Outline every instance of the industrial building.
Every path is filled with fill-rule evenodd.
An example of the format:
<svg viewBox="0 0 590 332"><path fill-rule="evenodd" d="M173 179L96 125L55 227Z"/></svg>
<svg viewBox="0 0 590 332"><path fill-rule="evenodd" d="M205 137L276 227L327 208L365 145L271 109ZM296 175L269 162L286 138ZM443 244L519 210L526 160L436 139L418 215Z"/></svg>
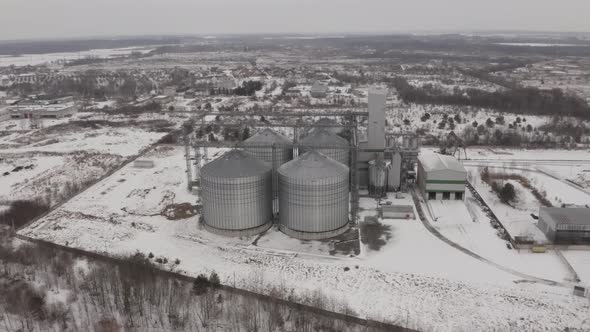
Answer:
<svg viewBox="0 0 590 332"><path fill-rule="evenodd" d="M67 103L63 104L34 105L15 106L10 108L10 117L14 119L33 118L47 118L60 119L66 117L71 116L77 113L78 107L73 103Z"/></svg>
<svg viewBox="0 0 590 332"><path fill-rule="evenodd" d="M568 245L581 244L590 245L590 209L586 208L567 208L541 207L539 213L538 226L544 233L548 240L556 244L564 244Z"/></svg>
<svg viewBox="0 0 590 332"><path fill-rule="evenodd" d="M274 122L239 122L223 121L222 126L250 126L263 128L258 133L242 142L214 142L185 140L188 184L191 191L195 185L201 193L205 228L217 234L242 236L264 232L274 221L283 233L299 239L323 239L337 236L347 231L350 224L358 221L359 189L367 189L372 197L384 197L388 191L404 190L415 178L415 165L419 151L419 138L415 133L395 132L386 132L385 117L389 95L388 89L370 89L369 94L369 111L333 111L278 112L273 116L285 118ZM223 157L202 166L208 147L235 149ZM229 120L232 116L266 116L270 114L259 111L245 112L218 112L210 111L201 115L220 115ZM413 218L413 211L405 207L385 208L385 215L403 218ZM292 128L294 141L273 131L272 127ZM368 120L366 140L359 137L358 124ZM303 116L318 119L314 122L303 121ZM349 134L349 139L339 136L343 129ZM199 180L193 179L192 174L200 175ZM286 121L291 116L298 121ZM264 190L268 185L270 194ZM205 126L207 122L201 122L200 126Z"/></svg>
<svg viewBox="0 0 590 332"><path fill-rule="evenodd" d="M231 150L203 167L200 174L201 182L201 195L203 206L204 227L214 233L227 236L251 236L265 231L272 226L272 166L241 150Z"/></svg>
<svg viewBox="0 0 590 332"><path fill-rule="evenodd" d="M386 191L396 191L403 190L415 179L414 168L420 148L418 135L414 133L387 133L385 127L385 113L387 106L387 101L390 96L389 90L381 88L370 88L368 95L368 123L366 139L358 139L359 152L357 161L358 181L360 188L368 189L372 195L378 196L381 194L372 190L380 184L370 183L371 179L377 179L369 175L372 161L377 160L382 160L387 164L386 175Z"/></svg>
<svg viewBox="0 0 590 332"><path fill-rule="evenodd" d="M418 157L418 183L419 189L427 200L462 200L464 196L467 176L467 172L463 166L454 157L440 154L430 153Z"/></svg>
<svg viewBox="0 0 590 332"><path fill-rule="evenodd" d="M298 158L285 164L279 168L279 199L280 203L279 224L281 231L290 236L301 239L320 239L332 237L340 234L348 230L349 216L349 168L341 163L316 151L312 151L304 154Z"/></svg>

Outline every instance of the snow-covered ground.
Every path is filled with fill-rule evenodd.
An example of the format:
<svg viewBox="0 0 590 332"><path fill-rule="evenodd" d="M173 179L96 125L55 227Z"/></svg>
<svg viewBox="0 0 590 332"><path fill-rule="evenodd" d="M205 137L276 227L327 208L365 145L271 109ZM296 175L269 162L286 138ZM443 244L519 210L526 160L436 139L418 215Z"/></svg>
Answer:
<svg viewBox="0 0 590 332"><path fill-rule="evenodd" d="M428 201L436 218L434 225L442 234L454 242L492 261L520 272L541 278L563 282L567 281L570 276L566 267L555 253L551 251L545 254L535 254L524 250L520 251L508 248L505 241L498 237L495 230L491 225L489 219L479 205L475 202L468 191L465 201Z"/></svg>
<svg viewBox="0 0 590 332"><path fill-rule="evenodd" d="M141 47L128 47L130 48L106 49L96 49L78 52L53 53L41 54L25 54L17 56L0 55L0 67L13 65L16 66L33 66L53 63L59 61L74 60L88 58L97 58L106 59L121 56L129 55L133 52L139 52L143 54L148 53L153 49Z"/></svg>
<svg viewBox="0 0 590 332"><path fill-rule="evenodd" d="M70 191L75 191L86 183L99 178L110 170L121 164L124 158L138 154L141 150L160 139L165 133L152 131L133 124L126 125L118 124L115 116L108 120L116 125L101 125L102 121L90 126L68 123L69 120L44 121L43 128L21 132L13 132L0 138L0 203L7 203L14 200L46 199L53 205L59 203L64 197L64 188ZM81 119L81 116L92 117L93 113L77 114L76 119ZM126 117L120 121L130 121Z"/></svg>
<svg viewBox="0 0 590 332"><path fill-rule="evenodd" d="M564 250L562 253L572 267L576 272L581 280L581 281L586 287L590 287L590 252L586 251L568 250Z"/></svg>
<svg viewBox="0 0 590 332"><path fill-rule="evenodd" d="M63 122L61 127L54 126L22 133L14 133L0 138L0 148L2 153L44 152L53 153L68 153L76 151L89 151L126 156L134 155L144 147L163 137L165 133L148 131L131 126L123 127L98 126L98 128L88 128L68 127L67 123Z"/></svg>
<svg viewBox="0 0 590 332"><path fill-rule="evenodd" d="M138 169L128 165L21 232L26 235L70 246L113 255L128 254L138 251L168 258L170 268L175 259L181 260L175 271L192 275L213 270L220 274L223 282L247 288L254 282L265 287L284 285L300 293L318 289L346 303L361 315L428 331L486 331L516 329L535 329L562 330L568 327L580 327L590 308L587 300L572 297L570 289L519 282L522 278L503 271L454 249L430 234L418 220L382 220L383 224L389 227L390 238L380 250L369 250L364 245L358 257L329 256L326 251L327 244L292 240L272 229L258 241L258 246L253 245L255 238L223 238L204 231L199 225L198 216L172 221L158 214L165 205L175 203L196 203L197 197L187 191L184 157L182 148L160 147L141 158L153 160L156 166L151 169ZM363 199L362 206L366 215L376 215L374 199ZM412 204L408 196L394 203Z"/></svg>

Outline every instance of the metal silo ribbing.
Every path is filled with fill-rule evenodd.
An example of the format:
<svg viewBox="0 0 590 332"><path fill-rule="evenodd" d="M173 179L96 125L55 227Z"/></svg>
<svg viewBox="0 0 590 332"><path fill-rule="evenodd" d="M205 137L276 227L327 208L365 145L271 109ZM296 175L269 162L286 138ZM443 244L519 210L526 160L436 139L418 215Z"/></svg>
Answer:
<svg viewBox="0 0 590 332"><path fill-rule="evenodd" d="M280 223L281 229L291 236L302 238L325 238L337 235L348 225L349 205L349 169L340 163L315 151L304 154L299 158L284 165L279 169L279 176L280 192L279 196L280 206Z"/></svg>
<svg viewBox="0 0 590 332"><path fill-rule="evenodd" d="M204 221L208 229L229 235L246 235L266 230L271 225L272 213L272 169L270 165L258 160L247 152L237 150L233 150L203 167L201 174L201 187Z"/></svg>
<svg viewBox="0 0 590 332"><path fill-rule="evenodd" d="M303 147L302 146L300 154L313 150L321 153L343 164L348 167L349 165L349 143L346 139L334 134L323 128L312 132L309 136L308 136L301 140L300 144L304 146L307 145L314 146L312 149ZM336 148L342 145L342 149ZM322 146L326 146L326 148L322 148Z"/></svg>
<svg viewBox="0 0 590 332"><path fill-rule="evenodd" d="M244 149L257 158L271 164L273 168L273 197L278 197L278 190L279 186L278 181L277 170L280 166L293 159L293 150L289 145L293 143L288 138L277 133L269 129L265 129L243 142ZM275 205L275 212L279 211Z"/></svg>

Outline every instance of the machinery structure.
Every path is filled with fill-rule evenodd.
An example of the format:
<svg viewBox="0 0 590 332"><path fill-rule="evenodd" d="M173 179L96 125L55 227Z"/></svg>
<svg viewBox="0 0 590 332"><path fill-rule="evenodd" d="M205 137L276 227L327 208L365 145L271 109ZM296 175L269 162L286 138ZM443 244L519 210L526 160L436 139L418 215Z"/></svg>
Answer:
<svg viewBox="0 0 590 332"><path fill-rule="evenodd" d="M359 190L368 188L370 196L381 197L388 191L404 190L415 178L414 168L420 148L419 137L414 133L386 133L385 113L388 90L371 89L369 93L369 112L353 109L321 111L305 110L289 111L285 110L236 112L193 112L194 133L185 136L185 147L189 190L199 190L205 206L206 188L203 171L208 148L242 149L251 152L260 160L266 162L271 171L271 210L281 229L292 236L300 238L322 238L336 235L346 224L358 224ZM311 186L303 186L309 191L297 193L290 172L283 172L288 165L298 165L305 169L309 164L323 163L325 168L331 169L338 179L346 173L346 186L341 182L329 184L330 189ZM194 132L209 125L243 128L265 128L246 141L211 141L196 138ZM294 197L309 195L337 189L338 193L329 194L340 199L337 205L346 207L346 218L342 218L342 209L330 210L329 204L321 203L326 209L311 205L306 207L309 213L305 218L313 221L314 225L307 224L293 216L303 216ZM286 128L292 130L294 141L276 133L268 128ZM359 124L367 120L367 140L359 141ZM343 128L347 134L345 139L326 129ZM334 217L336 221L325 224L320 223L321 219ZM215 116L217 121L208 123L205 118ZM333 164L337 161L344 168L340 169ZM301 160L297 159L297 155L308 156ZM299 140L301 132L308 135ZM346 204L342 203L342 197L346 197ZM247 119L249 117L260 117L260 119ZM317 204L323 200L316 198ZM346 195L341 193L345 187ZM305 181L304 177L296 181Z"/></svg>

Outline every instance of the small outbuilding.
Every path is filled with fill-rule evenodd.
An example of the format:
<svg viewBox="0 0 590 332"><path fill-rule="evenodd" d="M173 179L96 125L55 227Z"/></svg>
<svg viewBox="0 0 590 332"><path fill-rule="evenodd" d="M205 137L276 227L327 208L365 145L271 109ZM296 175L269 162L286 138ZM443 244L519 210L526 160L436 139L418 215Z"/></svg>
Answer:
<svg viewBox="0 0 590 332"><path fill-rule="evenodd" d="M451 156L432 153L418 156L418 178L417 182L420 190L426 199L433 200L461 200L464 198L467 176L467 172L463 165L457 161L457 159Z"/></svg>
<svg viewBox="0 0 590 332"><path fill-rule="evenodd" d="M381 205L381 217L384 219L405 219L414 220L415 218L414 210L413 206L409 205Z"/></svg>

